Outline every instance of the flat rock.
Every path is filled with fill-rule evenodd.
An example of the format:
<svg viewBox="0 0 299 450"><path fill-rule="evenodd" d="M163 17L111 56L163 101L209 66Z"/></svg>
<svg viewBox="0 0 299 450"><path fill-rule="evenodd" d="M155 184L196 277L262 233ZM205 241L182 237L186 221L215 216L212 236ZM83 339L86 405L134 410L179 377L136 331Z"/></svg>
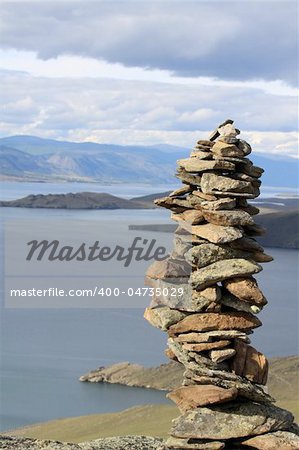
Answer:
<svg viewBox="0 0 299 450"><path fill-rule="evenodd" d="M167 394L167 398L170 398L177 405L181 412L185 412L202 406L224 403L236 399L238 394L238 389L226 389L222 388L212 385L199 385L195 386L181 387Z"/></svg>
<svg viewBox="0 0 299 450"><path fill-rule="evenodd" d="M201 188L204 193L210 194L214 194L214 192L219 192L230 193L229 197L233 193L254 194L254 188L250 182L241 180L237 180L229 177L223 176L213 173L203 173L201 181Z"/></svg>
<svg viewBox="0 0 299 450"><path fill-rule="evenodd" d="M268 261L270 257L264 253L258 252L253 253L232 248L230 245L222 244L216 244L205 242L198 245L195 244L191 247L187 248L185 247L184 257L189 264L197 267L198 268L204 267L217 261L228 259L238 258L247 259L253 260L257 262L263 262Z"/></svg>
<svg viewBox="0 0 299 450"><path fill-rule="evenodd" d="M277 431L275 432L249 438L244 441L239 445L243 446L247 446L252 449L263 450L299 450L299 436L293 433L285 431Z"/></svg>
<svg viewBox="0 0 299 450"><path fill-rule="evenodd" d="M217 341L205 343L183 343L183 349L187 350L188 351L198 352L207 351L224 347L226 347L231 344L231 341L227 340L219 340ZM234 353L235 355L235 350Z"/></svg>
<svg viewBox="0 0 299 450"><path fill-rule="evenodd" d="M165 197L154 200L154 202L157 206L162 207L173 210L173 211L178 212L182 212L186 210L186 209L190 209L193 207L192 206L188 200L174 197L166 196L168 197Z"/></svg>
<svg viewBox="0 0 299 450"><path fill-rule="evenodd" d="M217 156L232 157L244 157L245 155L242 149L238 148L235 144L231 143L228 143L218 140L212 148L212 150L213 154Z"/></svg>
<svg viewBox="0 0 299 450"><path fill-rule="evenodd" d="M177 170L176 177L180 179L182 182L190 185L199 186L201 185L201 176L192 174L187 172L186 170L182 168L178 168Z"/></svg>
<svg viewBox="0 0 299 450"><path fill-rule="evenodd" d="M190 158L195 157L202 160L209 160L213 159L213 155L207 148L203 149L202 147L196 147L190 154Z"/></svg>
<svg viewBox="0 0 299 450"><path fill-rule="evenodd" d="M193 191L193 195L195 195L209 202L212 201L212 202L217 201L217 197L213 195L207 194L204 193L199 190L195 190L197 191ZM226 198L225 200L227 200Z"/></svg>
<svg viewBox="0 0 299 450"><path fill-rule="evenodd" d="M242 172L246 174L255 178L260 178L264 172L264 169L260 168L262 167L254 166L253 164L250 160L246 158L246 160L244 159L245 164L242 164L240 167L240 172Z"/></svg>
<svg viewBox="0 0 299 450"><path fill-rule="evenodd" d="M191 270L191 265L185 260L174 260L170 258L160 261L156 261L150 265L146 273L146 276L155 279L163 279L186 278L190 276Z"/></svg>
<svg viewBox="0 0 299 450"><path fill-rule="evenodd" d="M218 261L207 266L199 269L195 271L191 274L191 280L192 286L198 289L202 289L220 281L230 278L249 275L260 272L263 268L257 263L244 259L238 258L233 259L229 259Z"/></svg>
<svg viewBox="0 0 299 450"><path fill-rule="evenodd" d="M156 289L160 289L161 295L153 295L151 303L151 308L154 308L158 306L166 306L172 309L188 312L197 312L206 311L211 304L219 303L221 295L221 289L217 286L209 287L200 291L193 290L189 283L172 283L162 280L152 280L150 285Z"/></svg>
<svg viewBox="0 0 299 450"><path fill-rule="evenodd" d="M257 306L256 304L252 304L245 301L241 300L233 295L226 291L222 293L221 300L221 304L238 311L242 311L250 313L257 314L262 310L263 306L261 305Z"/></svg>
<svg viewBox="0 0 299 450"><path fill-rule="evenodd" d="M254 251L262 252L264 251L262 246L253 238L245 237L238 239L229 243L230 247L234 248L251 252L256 252Z"/></svg>
<svg viewBox="0 0 299 450"><path fill-rule="evenodd" d="M166 450L170 449L177 450L221 450L225 448L225 444L221 442L217 441L206 441L183 439L178 439L170 436L160 450Z"/></svg>
<svg viewBox="0 0 299 450"><path fill-rule="evenodd" d="M171 197L173 197L182 196L188 193L192 192L192 191L194 188L195 187L190 185L186 185L184 186L179 188L173 191L168 195Z"/></svg>
<svg viewBox="0 0 299 450"><path fill-rule="evenodd" d="M224 361L233 357L236 353L236 352L234 349L230 348L228 349L218 350L214 350L210 351L209 355L212 361L216 363L220 363Z"/></svg>
<svg viewBox="0 0 299 450"><path fill-rule="evenodd" d="M197 343L206 342L213 342L216 340L229 339L229 340L237 338L247 341L248 341L248 336L243 332L236 330L224 330L220 331L216 331L204 332L199 332L195 333L195 332L180 334L174 339L179 342Z"/></svg>
<svg viewBox="0 0 299 450"><path fill-rule="evenodd" d="M231 370L236 374L240 376L244 377L250 381L262 385L266 385L268 376L268 371L269 365L267 360L265 356L254 348L246 343L235 338L234 346L236 354L231 364Z"/></svg>
<svg viewBox="0 0 299 450"><path fill-rule="evenodd" d="M203 172L207 170L222 170L235 171L235 164L227 161L221 160L203 160L193 157L190 158L178 160L178 165L186 171L189 172Z"/></svg>
<svg viewBox="0 0 299 450"><path fill-rule="evenodd" d="M173 426L171 430L171 435L180 438L184 438L225 440L263 434L273 431L283 430L291 425L293 421L293 417L291 413L280 408L270 405L266 405L250 402L238 403L238 401L217 406L205 407L188 412L173 421Z"/></svg>
<svg viewBox="0 0 299 450"><path fill-rule="evenodd" d="M225 210L227 211L219 210L215 211L211 210L202 210L203 217L209 222L216 225L227 226L241 226L254 225L254 221L251 216L251 215L244 211L235 209L236 210Z"/></svg>
<svg viewBox="0 0 299 450"><path fill-rule="evenodd" d="M233 227L225 227L217 225L211 224L204 224L202 225L192 226L192 234L196 235L209 241L213 243L224 243L233 241L242 237L244 233L240 229Z"/></svg>
<svg viewBox="0 0 299 450"><path fill-rule="evenodd" d="M220 210L230 210L235 208L236 206L236 200L231 198L221 198L217 200L207 201L203 201L201 204L201 208L204 209L215 211ZM207 195L209 194L204 194Z"/></svg>
<svg viewBox="0 0 299 450"><path fill-rule="evenodd" d="M244 378L240 377L236 377L235 379L228 379L226 376L228 372L214 371L204 371L200 368L199 372L194 372L190 370L186 370L184 373L184 385L205 384L213 384L220 387L229 388L237 388L239 392L239 395L249 400L267 404L275 401L258 385L250 382ZM204 373L198 373L200 372L206 372Z"/></svg>
<svg viewBox="0 0 299 450"><path fill-rule="evenodd" d="M172 220L179 222L182 221L188 222L190 225L199 224L205 221L203 214L200 210L187 210L183 212L171 215Z"/></svg>
<svg viewBox="0 0 299 450"><path fill-rule="evenodd" d="M251 153L252 149L249 143L244 140L240 139L239 139L236 145L242 151L245 156L249 155Z"/></svg>
<svg viewBox="0 0 299 450"><path fill-rule="evenodd" d="M238 312L232 312L228 313L211 313L191 314L169 328L169 333L171 336L183 333L198 331L202 332L206 331L221 330L236 330L247 331L261 326L261 321L254 316L246 313Z"/></svg>
<svg viewBox="0 0 299 450"><path fill-rule="evenodd" d="M144 315L144 318L153 326L160 329L165 331L171 326L175 324L185 318L187 314L183 312L172 309L168 307L159 307L155 308L146 308Z"/></svg>
<svg viewBox="0 0 299 450"><path fill-rule="evenodd" d="M238 298L247 302L261 306L259 305L263 306L268 303L262 292L259 288L256 279L252 277L243 277L239 278L234 278L222 281L223 286L232 294Z"/></svg>

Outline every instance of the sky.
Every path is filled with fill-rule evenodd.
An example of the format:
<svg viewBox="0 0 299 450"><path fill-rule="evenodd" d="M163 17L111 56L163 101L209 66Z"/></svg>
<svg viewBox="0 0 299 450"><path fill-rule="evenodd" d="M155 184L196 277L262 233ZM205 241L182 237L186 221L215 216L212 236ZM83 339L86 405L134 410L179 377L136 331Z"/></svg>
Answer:
<svg viewBox="0 0 299 450"><path fill-rule="evenodd" d="M0 137L18 134L28 134L48 138L81 142L88 141L130 145L169 144L191 148L198 139L206 138L213 129L227 118L232 118L242 131L242 136L255 146L256 151L272 155L298 157L297 142L298 135L297 72L297 1L250 0L236 1L143 0L51 1L37 0L33 1L0 1L0 67L2 112L0 122Z"/></svg>

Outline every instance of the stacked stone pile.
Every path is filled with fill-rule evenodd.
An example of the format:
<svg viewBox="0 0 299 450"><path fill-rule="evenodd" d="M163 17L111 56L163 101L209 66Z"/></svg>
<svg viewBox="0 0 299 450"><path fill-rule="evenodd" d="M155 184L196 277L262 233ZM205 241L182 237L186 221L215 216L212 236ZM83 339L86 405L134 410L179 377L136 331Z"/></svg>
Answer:
<svg viewBox="0 0 299 450"><path fill-rule="evenodd" d="M273 260L254 239L265 231L254 222L254 216L260 211L247 201L259 196L260 178L264 169L254 166L248 157L251 151L250 145L239 137L239 130L235 129L233 121L227 119L211 136L209 140L199 140L189 159L178 160L177 176L183 183L183 187L173 192L167 197L156 200L156 205L172 210L172 219L179 223L175 233L173 251L165 261L157 261L147 270L146 283L154 289L151 307L146 310L145 317L150 323L168 333L168 348L165 352L169 358L180 362L185 368L183 386L168 393L169 398L175 402L182 415L174 420L165 449L215 450L226 449L275 449L292 450L299 449L299 440L291 413L275 406L266 388L268 369L267 357L250 345L250 335L261 323L257 316L267 302L254 276L262 270L261 264Z"/></svg>

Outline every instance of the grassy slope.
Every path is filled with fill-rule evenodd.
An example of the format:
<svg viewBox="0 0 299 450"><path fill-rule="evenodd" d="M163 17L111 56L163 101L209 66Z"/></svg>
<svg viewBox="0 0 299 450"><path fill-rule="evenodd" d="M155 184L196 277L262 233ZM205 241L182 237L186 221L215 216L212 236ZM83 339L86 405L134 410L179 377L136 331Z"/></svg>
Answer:
<svg viewBox="0 0 299 450"><path fill-rule="evenodd" d="M131 408L121 412L106 414L98 414L80 417L61 419L45 423L30 426L17 430L12 434L35 438L58 440L72 442L80 442L103 437L129 435L146 435L166 437L171 424L171 420L179 415L179 413L176 407L167 405L148 405ZM271 366L269 380L269 391L277 400L277 405L292 411L298 422L299 418L299 382L298 378L299 356L285 358L274 358L270 360Z"/></svg>

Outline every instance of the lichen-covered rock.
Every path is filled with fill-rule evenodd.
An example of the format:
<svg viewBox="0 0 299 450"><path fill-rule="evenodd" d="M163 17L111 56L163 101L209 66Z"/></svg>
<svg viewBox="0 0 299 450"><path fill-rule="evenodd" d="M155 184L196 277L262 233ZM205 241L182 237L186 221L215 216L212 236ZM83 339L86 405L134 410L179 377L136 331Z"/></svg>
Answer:
<svg viewBox="0 0 299 450"><path fill-rule="evenodd" d="M203 210L202 213L203 217L207 221L216 225L227 226L238 226L253 225L254 222L250 214L242 210L233 209L235 210L219 210L215 211L209 210Z"/></svg>
<svg viewBox="0 0 299 450"><path fill-rule="evenodd" d="M253 186L250 182L241 180L237 180L232 178L211 173L206 172L202 174L201 184L201 188L203 192L208 194L223 193L227 193L227 196L238 196L235 194L245 194L243 195L249 194L250 199L250 194L253 195L255 190Z"/></svg>
<svg viewBox="0 0 299 450"><path fill-rule="evenodd" d="M173 421L174 424L171 430L171 435L178 438L185 438L225 440L263 434L273 431L284 430L291 426L293 419L293 415L289 412L272 405L266 405L250 402L233 402L217 406L205 407L190 411Z"/></svg>
<svg viewBox="0 0 299 450"><path fill-rule="evenodd" d="M166 331L170 326L175 324L180 321L187 316L187 313L182 312L174 309L170 309L169 307L159 307L155 308L148 308L145 310L144 317L151 325L162 330Z"/></svg>
<svg viewBox="0 0 299 450"><path fill-rule="evenodd" d="M261 266L253 261L248 260L240 258L236 258L234 259L230 259L218 261L207 266L199 269L195 271L191 274L191 282L193 287L197 289L202 289L220 281L240 276L243 277L246 275L251 275L259 272L263 269Z"/></svg>
<svg viewBox="0 0 299 450"><path fill-rule="evenodd" d="M162 440L158 438L139 436L133 436L117 437L101 439L83 443L75 444L45 440L40 440L18 437L0 436L0 446L1 450L158 450L161 448Z"/></svg>

